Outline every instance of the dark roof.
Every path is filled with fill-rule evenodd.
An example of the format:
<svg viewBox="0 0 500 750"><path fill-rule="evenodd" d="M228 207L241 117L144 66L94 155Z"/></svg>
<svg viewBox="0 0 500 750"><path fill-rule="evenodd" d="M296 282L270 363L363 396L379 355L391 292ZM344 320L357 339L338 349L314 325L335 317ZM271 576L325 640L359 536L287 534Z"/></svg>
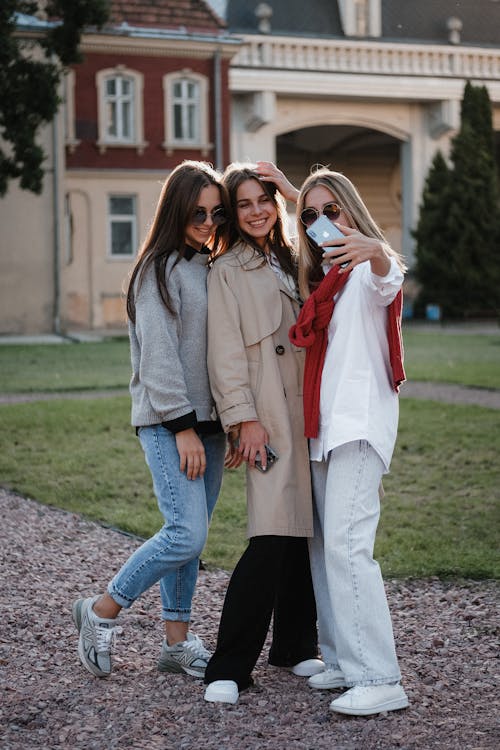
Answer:
<svg viewBox="0 0 500 750"><path fill-rule="evenodd" d="M460 36L462 45L500 45L500 0L382 0L382 40L389 40L449 44L447 22L450 17L457 17L462 21L463 27ZM264 0L274 10L271 19L271 34L298 36L311 36L344 38L337 1L333 0ZM255 10L262 0L228 0L226 14L229 31L237 33L259 33L259 21L255 14Z"/></svg>
<svg viewBox="0 0 500 750"><path fill-rule="evenodd" d="M176 29L185 28L189 31L195 31L207 33L213 33L225 28L225 22L217 16L215 12L209 4L203 0L110 0L110 19L109 24L115 26L126 22L129 26L163 29Z"/></svg>
<svg viewBox="0 0 500 750"><path fill-rule="evenodd" d="M325 35L330 36L342 36L341 26L337 4L335 0L272 0L264 0L274 10L270 21L272 34L285 34L307 36ZM262 0L228 0L226 14L226 19L230 30L239 33L258 33L259 20L255 14L255 10Z"/></svg>
<svg viewBox="0 0 500 750"><path fill-rule="evenodd" d="M418 0L418 2L403 2L399 0L382 0L383 36L388 38L406 40L415 40L442 43L447 43L448 39L447 20L451 17L458 17L463 25L460 35L462 45L491 45L500 44L500 0Z"/></svg>

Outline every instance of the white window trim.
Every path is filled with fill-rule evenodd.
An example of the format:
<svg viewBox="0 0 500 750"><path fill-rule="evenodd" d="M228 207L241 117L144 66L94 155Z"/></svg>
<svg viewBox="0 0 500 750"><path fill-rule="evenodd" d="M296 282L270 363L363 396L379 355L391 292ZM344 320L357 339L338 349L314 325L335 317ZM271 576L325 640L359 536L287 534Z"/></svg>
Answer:
<svg viewBox="0 0 500 750"><path fill-rule="evenodd" d="M107 223L107 260L113 262L125 262L135 258L137 254L137 239L138 235L137 228L138 202L138 196L134 193L129 193L109 192L106 197L107 203L106 213ZM112 222L130 222L132 225L132 240L131 238L132 253L128 254L117 254L112 253ZM115 197L122 197L133 198L135 211L134 215L112 214L110 211L110 199Z"/></svg>
<svg viewBox="0 0 500 750"><path fill-rule="evenodd" d="M64 81L64 116L65 138L65 145L72 154L81 141L76 138L75 123L76 114L75 103L75 71L69 70L66 74Z"/></svg>
<svg viewBox="0 0 500 750"><path fill-rule="evenodd" d="M96 74L96 83L98 102L98 137L97 144L102 155L109 148L135 148L138 154L142 154L148 144L144 139L143 94L143 85L144 77L140 72L127 68L121 64L113 68L103 69ZM111 139L106 133L106 79L117 76L126 77L132 79L134 84L133 113L134 136L132 139L122 140L115 138Z"/></svg>
<svg viewBox="0 0 500 750"><path fill-rule="evenodd" d="M189 68L167 74L163 78L165 139L162 145L169 157L175 150L186 149L200 149L203 156L208 156L213 149L213 144L208 141L209 128L208 111L208 77L192 72ZM180 79L188 78L198 83L200 95L199 102L199 140L194 141L174 138L174 112L172 104L174 83Z"/></svg>

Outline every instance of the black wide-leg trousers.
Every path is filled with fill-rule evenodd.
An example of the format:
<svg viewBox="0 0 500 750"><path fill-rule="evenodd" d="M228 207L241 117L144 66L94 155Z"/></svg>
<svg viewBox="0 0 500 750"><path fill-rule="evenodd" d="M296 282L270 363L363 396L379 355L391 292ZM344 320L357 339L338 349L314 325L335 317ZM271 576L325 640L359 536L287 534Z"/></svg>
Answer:
<svg viewBox="0 0 500 750"><path fill-rule="evenodd" d="M251 684L251 673L263 648L273 614L273 639L268 662L276 666L289 667L303 660L318 657L318 648L316 618L316 608L311 577L307 541L303 538L270 535L251 538L231 577L225 599L220 623L216 649L206 669L205 680L207 684L216 680L234 680L241 691Z"/></svg>

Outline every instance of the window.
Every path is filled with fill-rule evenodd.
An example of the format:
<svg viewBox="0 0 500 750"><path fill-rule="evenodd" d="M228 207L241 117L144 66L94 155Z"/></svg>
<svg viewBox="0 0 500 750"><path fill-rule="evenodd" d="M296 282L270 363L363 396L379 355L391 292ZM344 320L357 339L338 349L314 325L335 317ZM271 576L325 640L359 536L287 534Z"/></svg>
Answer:
<svg viewBox="0 0 500 750"><path fill-rule="evenodd" d="M113 69L102 70L97 74L96 79L98 94L98 129L99 135L98 144L102 154L110 147L118 147L131 146L137 148L138 152L142 153L146 144L143 139L143 75L120 65Z"/></svg>
<svg viewBox="0 0 500 750"><path fill-rule="evenodd" d="M105 83L105 102L106 106L105 119L105 132L106 140L132 141L134 137L133 102L134 102L134 83L133 79L123 76L107 77Z"/></svg>
<svg viewBox="0 0 500 750"><path fill-rule="evenodd" d="M189 142L199 142L199 83L193 80L184 78L178 80L173 83L172 92L173 94L172 101L174 120L174 140Z"/></svg>
<svg viewBox="0 0 500 750"><path fill-rule="evenodd" d="M118 258L131 257L135 255L137 241L136 240L136 197L133 195L109 195L108 201L109 239L108 245L109 249L109 255L114 258Z"/></svg>
<svg viewBox="0 0 500 750"><path fill-rule="evenodd" d="M202 150L202 155L207 156L213 147L208 141L208 83L207 78L188 70L178 72L166 75L163 80L165 116L165 138L164 147L169 155L176 149L189 148L196 148Z"/></svg>

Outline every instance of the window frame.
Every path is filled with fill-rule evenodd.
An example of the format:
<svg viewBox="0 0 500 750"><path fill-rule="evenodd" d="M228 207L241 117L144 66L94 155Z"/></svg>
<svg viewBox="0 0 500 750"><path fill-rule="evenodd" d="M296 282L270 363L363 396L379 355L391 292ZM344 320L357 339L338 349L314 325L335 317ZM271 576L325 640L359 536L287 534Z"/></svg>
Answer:
<svg viewBox="0 0 500 750"><path fill-rule="evenodd" d="M129 261L137 256L138 220L138 195L135 193L122 193L114 191L107 194L106 218L107 222L107 260L120 262ZM131 253L113 253L113 224L118 223L127 223L128 221L131 225ZM111 212L111 200L114 198L131 198L133 202L133 213L129 214L115 214Z"/></svg>
<svg viewBox="0 0 500 750"><path fill-rule="evenodd" d="M196 149L201 150L203 156L208 156L213 149L213 144L209 142L208 95L209 88L208 78L189 69L184 69L163 75L164 113L165 139L162 145L167 155L171 155L175 150L186 149ZM185 81L196 83L198 87L198 96L196 117L197 131L194 138L176 137L175 132L175 114L176 98L174 94L175 84Z"/></svg>
<svg viewBox="0 0 500 750"><path fill-rule="evenodd" d="M97 143L100 153L105 153L108 148L135 148L139 154L143 153L147 143L144 139L143 85L145 80L141 73L120 65L115 67L101 70L96 74L96 83L98 99L98 138ZM111 79L128 79L132 85L130 114L131 122L131 133L129 137L124 137L122 133L111 137L108 132L108 107L109 97L107 93L107 82Z"/></svg>

